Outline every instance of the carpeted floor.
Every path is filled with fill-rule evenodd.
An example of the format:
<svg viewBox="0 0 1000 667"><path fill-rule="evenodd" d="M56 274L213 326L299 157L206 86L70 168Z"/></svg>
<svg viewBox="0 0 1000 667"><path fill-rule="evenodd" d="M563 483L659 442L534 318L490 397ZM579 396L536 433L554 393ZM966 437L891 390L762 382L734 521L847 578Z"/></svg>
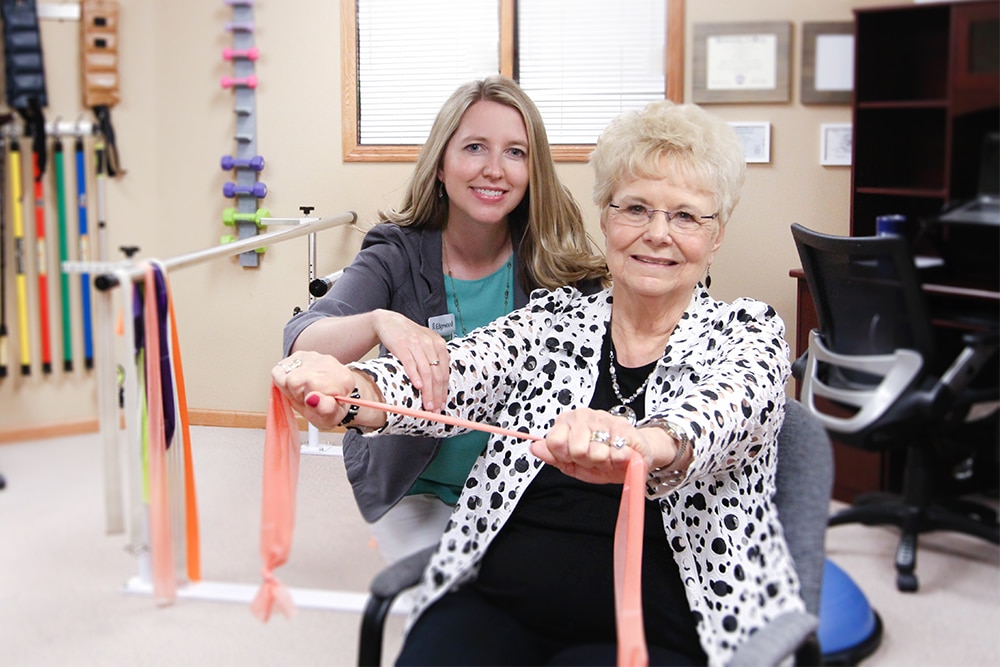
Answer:
<svg viewBox="0 0 1000 667"><path fill-rule="evenodd" d="M306 600L316 599L318 606L339 605L342 611L302 607L291 621L278 615L265 624L252 617L246 601L260 582L259 534L262 431L198 427L193 430L202 548L203 580L209 584L185 590L198 592L161 608L146 594L133 592L142 561L128 552L124 534L106 535L101 443L97 435L0 445L0 469L8 483L0 498L0 664L14 666L156 666L355 665L359 608L368 581L383 565L350 494L341 459L335 455L303 456L295 539L289 563L278 571L279 578ZM863 663L867 666L991 667L1000 661L1000 549L993 545L945 532L922 537L918 559L919 593L903 594L895 591L892 561L897 535L890 529L842 526L828 532L828 556L858 583L886 626L880 649ZM391 661L398 647L403 618L392 617L385 655ZM198 599L202 593L216 595L222 593L236 602ZM320 442L335 444L335 436L323 435Z"/></svg>

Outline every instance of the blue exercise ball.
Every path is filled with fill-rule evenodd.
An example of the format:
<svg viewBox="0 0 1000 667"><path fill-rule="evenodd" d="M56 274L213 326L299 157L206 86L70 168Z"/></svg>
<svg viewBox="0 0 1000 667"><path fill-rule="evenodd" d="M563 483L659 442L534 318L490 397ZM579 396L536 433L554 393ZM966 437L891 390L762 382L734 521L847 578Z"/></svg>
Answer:
<svg viewBox="0 0 1000 667"><path fill-rule="evenodd" d="M827 558L825 564L820 606L818 637L822 653L827 660L833 657L844 659L847 664L852 664L872 653L878 645L881 635L881 623L865 595L849 575Z"/></svg>

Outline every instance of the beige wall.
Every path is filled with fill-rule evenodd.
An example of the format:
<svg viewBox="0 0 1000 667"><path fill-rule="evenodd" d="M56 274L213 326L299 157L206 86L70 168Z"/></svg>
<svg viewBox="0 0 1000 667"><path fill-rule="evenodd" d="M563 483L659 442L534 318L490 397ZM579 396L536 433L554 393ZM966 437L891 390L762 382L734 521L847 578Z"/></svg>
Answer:
<svg viewBox="0 0 1000 667"><path fill-rule="evenodd" d="M120 259L119 245L139 245L142 257L167 258L213 246L228 229L221 224L221 212L228 203L220 189L229 176L218 167L220 156L234 150L233 96L217 82L232 69L220 52L233 41L224 28L232 13L226 5L199 0L121 0L121 103L112 111L125 175L107 184L107 239L111 259ZM717 0L687 2L686 99L690 99L691 25L696 22L786 20L793 22L792 102L783 104L711 105L711 109L729 120L772 122L771 164L750 165L745 194L730 224L725 245L713 268L713 294L727 300L746 294L770 302L786 320L789 340L794 340L794 284L787 271L799 265L787 226L793 221L840 234L848 231L850 168L819 166L819 124L850 121L849 106L802 106L798 101L801 22L852 20L852 7L886 3L860 0ZM267 161L261 177L270 190L264 204L277 216L298 216L298 206L313 205L318 216L356 210L364 227L372 221L378 208L398 201L411 164L346 164L341 161L339 3L328 0L257 2L255 42L262 54L255 69L261 83L256 92L258 148ZM191 409L265 412L270 369L279 356L281 329L295 305L307 305L307 241L297 239L268 249L259 269L241 269L236 259L218 260L174 272L171 277ZM0 381L0 433L94 422L98 416L94 372L56 370L48 377L39 372L37 332L32 328L33 375L18 374L13 282L8 275L8 323L15 325L10 348L12 374ZM78 22L49 21L42 24L49 101L47 118L76 119L80 113ZM318 271L323 275L348 263L360 244L359 232L335 228L320 234ZM590 202L591 175L586 164L562 164L559 172L581 203L593 235L600 239L596 211ZM53 357L61 360L58 308L53 307ZM76 358L82 345L76 333Z"/></svg>

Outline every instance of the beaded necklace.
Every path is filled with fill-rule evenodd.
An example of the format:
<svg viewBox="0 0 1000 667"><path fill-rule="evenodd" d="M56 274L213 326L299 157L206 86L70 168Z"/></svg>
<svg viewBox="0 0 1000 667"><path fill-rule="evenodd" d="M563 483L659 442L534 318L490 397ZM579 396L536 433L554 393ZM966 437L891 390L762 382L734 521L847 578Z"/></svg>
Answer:
<svg viewBox="0 0 1000 667"><path fill-rule="evenodd" d="M609 367L612 389L620 404L613 407L608 411L611 415L624 417L630 421L634 426L636 422L636 413L630 406L640 395L644 393L656 369L655 364L653 369L634 393L627 399L622 396L617 376L615 355L613 341L609 346Z"/></svg>
<svg viewBox="0 0 1000 667"><path fill-rule="evenodd" d="M451 284L451 291L461 330L463 336L468 333L464 320L460 305L458 296L450 266L447 253L446 245L442 238L442 250L446 273ZM512 255L506 263L506 273L504 295L503 315L508 314L509 297L512 267Z"/></svg>

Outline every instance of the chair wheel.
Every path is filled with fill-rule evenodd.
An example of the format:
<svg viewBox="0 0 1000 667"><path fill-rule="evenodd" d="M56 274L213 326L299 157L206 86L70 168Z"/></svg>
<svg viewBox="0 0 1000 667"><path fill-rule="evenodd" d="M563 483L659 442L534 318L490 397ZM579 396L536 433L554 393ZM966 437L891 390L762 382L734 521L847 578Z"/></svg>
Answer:
<svg viewBox="0 0 1000 667"><path fill-rule="evenodd" d="M902 592L916 592L918 589L918 580L915 574L909 573L897 573L897 589Z"/></svg>

